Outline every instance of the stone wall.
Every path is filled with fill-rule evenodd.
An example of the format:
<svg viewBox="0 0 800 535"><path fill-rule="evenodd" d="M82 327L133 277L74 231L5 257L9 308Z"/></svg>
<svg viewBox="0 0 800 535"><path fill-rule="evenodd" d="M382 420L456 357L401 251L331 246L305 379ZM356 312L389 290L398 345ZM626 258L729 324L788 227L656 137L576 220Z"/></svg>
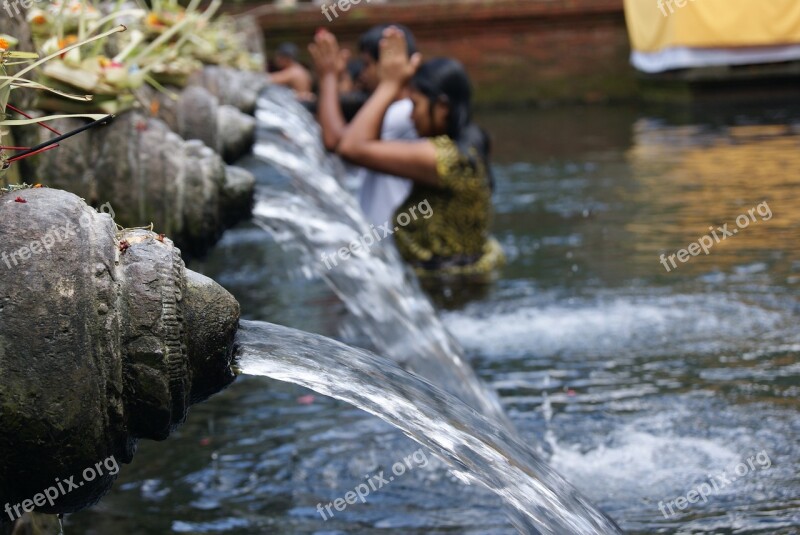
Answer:
<svg viewBox="0 0 800 535"><path fill-rule="evenodd" d="M475 83L478 103L498 104L528 102L596 102L636 98L636 74L628 61L630 50L621 0L469 0L405 1L379 4L362 1L329 22L318 6L301 4L291 9L282 9L270 4L248 9L246 3L228 9L238 11L248 11L256 16L264 30L270 52L282 41L295 42L303 51L317 28L323 27L335 33L345 45L352 48L361 33L374 24L396 22L408 25L418 38L420 50L428 57L443 55L455 57L466 65Z"/></svg>

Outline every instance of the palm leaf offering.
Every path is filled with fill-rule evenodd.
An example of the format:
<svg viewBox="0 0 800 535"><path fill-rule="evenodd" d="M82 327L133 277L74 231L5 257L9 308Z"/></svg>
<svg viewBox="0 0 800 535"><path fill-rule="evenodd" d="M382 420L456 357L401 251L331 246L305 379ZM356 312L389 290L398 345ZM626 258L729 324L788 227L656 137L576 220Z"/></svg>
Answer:
<svg viewBox="0 0 800 535"><path fill-rule="evenodd" d="M12 163L25 157L56 147L58 141L65 139L95 125L110 120L109 115L103 115L80 113L76 115L54 115L34 118L13 107L9 102L13 90L19 88L35 89L56 94L60 99L87 102L93 98L89 95L75 94L57 89L24 77L55 57L68 54L82 46L126 29L121 26L110 30L98 36L81 41L76 41L41 59L38 54L13 50L18 44L18 40L12 36L0 34L0 173L4 173ZM18 147L4 143L10 136L9 127L30 124L44 125L46 122L67 117L80 117L95 120L84 128L64 134L47 127L59 137L35 147ZM25 118L13 120L8 113L10 109ZM9 67L14 67L14 74L9 74ZM17 151L11 156L5 151Z"/></svg>
<svg viewBox="0 0 800 535"><path fill-rule="evenodd" d="M84 40L117 24L124 24L130 31L112 36L92 46L75 49L54 59L42 68L38 82L54 90L39 98L38 107L50 111L96 111L115 114L140 104L146 108L150 103L137 103L136 90L147 84L159 91L166 92L164 86L184 87L190 75L202 69L204 64L222 65L244 70L260 70L263 58L248 52L240 32L236 32L234 19L223 17L212 20L221 5L221 0L213 0L205 10L199 10L199 0L194 0L184 9L176 0L154 1L150 9L145 4L118 1L95 5L90 0L71 0L67 2L55 1L43 8L32 9L26 17L32 28L37 49L47 54L63 49L65 45ZM57 92L87 92L97 97L91 101L68 101Z"/></svg>

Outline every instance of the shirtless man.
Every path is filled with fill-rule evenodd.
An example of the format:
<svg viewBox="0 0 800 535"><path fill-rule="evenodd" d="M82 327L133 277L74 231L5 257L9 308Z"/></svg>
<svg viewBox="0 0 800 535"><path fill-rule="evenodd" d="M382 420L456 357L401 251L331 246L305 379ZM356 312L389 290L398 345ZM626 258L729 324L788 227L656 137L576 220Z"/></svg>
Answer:
<svg viewBox="0 0 800 535"><path fill-rule="evenodd" d="M312 77L308 70L301 64L297 61L298 49L294 44L289 43L285 43L280 46L276 52L274 63L278 70L274 72L270 73L270 79L273 83L286 86L294 90L299 99L306 99L312 95Z"/></svg>

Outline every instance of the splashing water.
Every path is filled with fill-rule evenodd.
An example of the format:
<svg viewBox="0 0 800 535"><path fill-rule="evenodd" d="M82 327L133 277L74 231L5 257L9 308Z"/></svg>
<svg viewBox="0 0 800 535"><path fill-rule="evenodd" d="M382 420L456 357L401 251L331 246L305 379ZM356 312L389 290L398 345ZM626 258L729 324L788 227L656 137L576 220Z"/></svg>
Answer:
<svg viewBox="0 0 800 535"><path fill-rule="evenodd" d="M265 92L258 104L259 137L254 154L291 177L296 191L292 193L262 192L258 195L254 213L254 222L272 232L283 248L299 252L306 271L323 278L348 308L352 316L343 334L349 338L360 336L370 341L373 347L405 368L428 379L493 420L513 429L494 391L487 388L464 359L463 351L443 326L430 302L421 291L415 278L408 273L393 246L387 243L376 244L367 254L354 255L329 270L321 259L323 254L329 255L372 232L353 198L342 187L336 177L343 171L324 151L318 127L306 110L299 105L288 90L272 87Z"/></svg>
<svg viewBox="0 0 800 535"><path fill-rule="evenodd" d="M620 534L619 528L542 461L517 438L435 386L366 351L352 348L320 336L262 322L243 321L237 336L238 367L242 373L263 376L300 385L351 404L376 416L399 428L412 439L429 448L452 467L461 479L481 483L500 496L508 507L512 521L520 533L563 534Z"/></svg>

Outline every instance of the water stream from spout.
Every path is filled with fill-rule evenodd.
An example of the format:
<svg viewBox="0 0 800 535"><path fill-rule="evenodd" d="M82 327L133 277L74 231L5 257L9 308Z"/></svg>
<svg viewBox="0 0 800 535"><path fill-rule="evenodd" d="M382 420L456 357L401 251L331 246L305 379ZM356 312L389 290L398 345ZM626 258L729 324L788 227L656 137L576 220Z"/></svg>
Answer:
<svg viewBox="0 0 800 535"><path fill-rule="evenodd" d="M377 352L392 359L404 368L428 379L496 422L512 428L496 394L481 381L464 358L463 351L441 323L432 304L421 291L415 278L407 272L394 247L387 243L377 244L366 254L354 255L329 269L321 259L323 254L331 255L372 232L355 201L336 178L344 172L340 164L328 157L322 145L319 129L311 115L297 103L292 93L273 86L263 94L258 108L259 134L254 154L293 179L294 192L258 192L253 221L273 233L282 247L299 252L306 271L325 280L349 310L351 316L342 334L349 339L365 338Z"/></svg>
<svg viewBox="0 0 800 535"><path fill-rule="evenodd" d="M543 462L517 435L496 394L478 378L461 349L440 321L433 306L420 289L416 278L405 268L392 244L383 243L372 247L368 254L354 255L330 268L321 259L323 253L330 255L372 231L354 200L341 184L346 178L342 164L326 155L316 121L295 100L291 92L271 87L261 97L257 114L260 129L254 154L292 179L292 191L258 191L253 221L269 231L283 248L299 253L304 274L322 278L348 308L351 318L341 333L348 339L365 339L391 362L318 336L262 323L245 322L239 335L241 372L296 383L350 403L389 422L445 460L460 478L478 481L501 496L508 507L513 524L523 533L582 534L618 533L617 527Z"/></svg>
<svg viewBox="0 0 800 535"><path fill-rule="evenodd" d="M595 508L568 483L538 458L532 450L507 430L490 421L429 382L406 372L390 361L320 336L262 322L243 321L237 337L238 366L241 373L264 376L301 385L317 392L352 404L394 425L415 441L427 447L448 464L460 478L485 485L503 499L510 513L511 521L520 532L558 535L577 534L620 534L619 528Z"/></svg>

